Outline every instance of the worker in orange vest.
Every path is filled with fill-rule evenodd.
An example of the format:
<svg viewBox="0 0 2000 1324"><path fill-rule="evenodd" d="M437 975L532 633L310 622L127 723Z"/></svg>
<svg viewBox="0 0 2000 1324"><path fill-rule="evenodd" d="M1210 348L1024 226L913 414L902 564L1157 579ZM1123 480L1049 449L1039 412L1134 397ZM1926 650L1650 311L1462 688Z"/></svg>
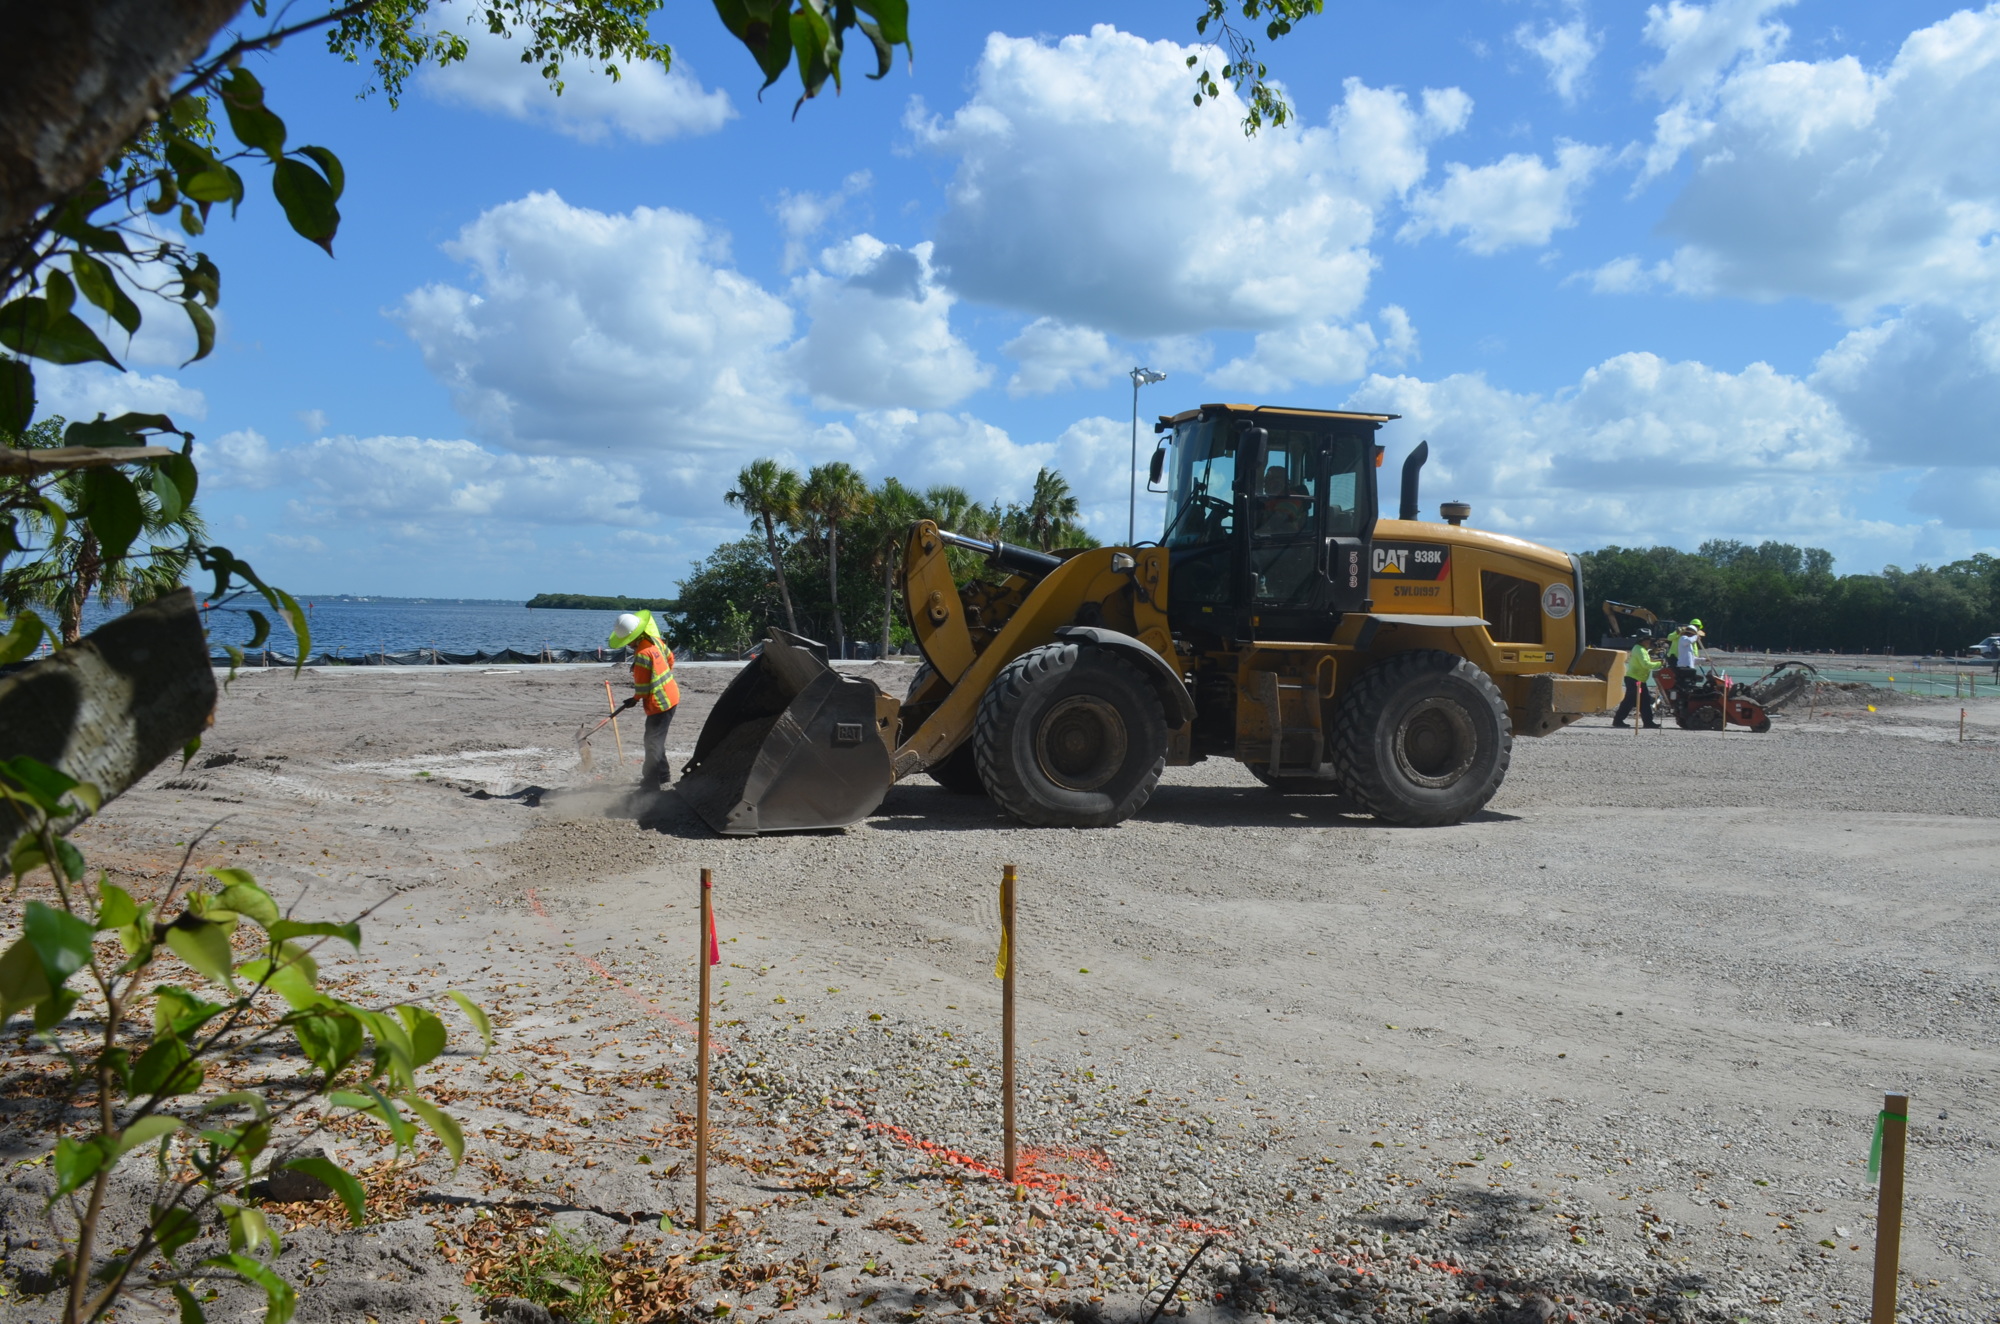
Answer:
<svg viewBox="0 0 2000 1324"><path fill-rule="evenodd" d="M672 779L666 753L667 734L681 695L674 674L674 653L667 646L649 610L635 613L620 614L608 642L612 648L632 648L631 673L635 693L621 707L628 708L642 703L646 714L641 775L642 788L660 790Z"/></svg>

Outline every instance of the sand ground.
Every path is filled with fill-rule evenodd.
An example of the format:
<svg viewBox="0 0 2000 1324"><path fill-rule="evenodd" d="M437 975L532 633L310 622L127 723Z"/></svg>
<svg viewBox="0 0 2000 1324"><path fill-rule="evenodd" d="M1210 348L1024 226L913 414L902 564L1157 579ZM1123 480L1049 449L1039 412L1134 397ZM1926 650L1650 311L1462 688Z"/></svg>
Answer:
<svg viewBox="0 0 2000 1324"><path fill-rule="evenodd" d="M199 862L244 866L313 919L376 909L363 953L329 966L376 994L466 989L497 1014L502 1043L483 1061L461 1047L436 1076L472 1131L473 1162L412 1170L383 1221L359 1233L300 1232L285 1263L318 1258L303 1318L478 1319L463 1246L483 1200L541 1200L534 1218L659 1255L691 1251L687 1131L697 870L714 869L726 965L720 971L723 1264L773 1268L692 1282L688 1311L907 1320L925 1312L1131 1314L1205 1236L1220 1238L1182 1288L1183 1310L1225 1318L1530 1318L1684 1319L1859 1319L1866 1314L1874 1197L1862 1169L1884 1089L1913 1092L1904 1318L1986 1320L2000 1314L2000 1125L1993 1108L2000 1007L2000 700L1973 703L1963 744L1955 702L1784 714L1768 735L1614 731L1600 718L1516 748L1512 773L1488 811L1453 829L1387 829L1333 797L1275 795L1228 762L1171 770L1141 816L1111 831L1030 831L921 777L893 789L876 817L846 832L723 841L668 795L639 795L605 731L579 768L573 735L602 706L606 667L248 672L230 684L201 757L157 772L76 839L128 882L156 884L199 829ZM1021 869L1023 1137L1036 1151L1019 1199L985 1173L998 1161L996 885L1003 862ZM677 766L733 667L693 665L672 741ZM15 1207L7 1227L9 1272L30 1274L49 1246ZM387 1153L359 1132L329 1146L359 1166ZM900 694L908 667L856 667ZM27 1319L47 1311L17 1289L4 1308ZM16 1068L35 1059L9 1032Z"/></svg>

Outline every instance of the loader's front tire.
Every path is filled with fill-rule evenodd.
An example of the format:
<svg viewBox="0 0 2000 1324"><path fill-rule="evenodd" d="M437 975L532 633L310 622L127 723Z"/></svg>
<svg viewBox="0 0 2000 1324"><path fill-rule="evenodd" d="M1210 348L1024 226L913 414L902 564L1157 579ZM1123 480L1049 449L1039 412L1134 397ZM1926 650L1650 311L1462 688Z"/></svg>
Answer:
<svg viewBox="0 0 2000 1324"><path fill-rule="evenodd" d="M1157 694L1132 665L1107 649L1061 641L1033 649L1003 667L982 698L973 739L979 774L988 795L1013 817L1035 826L1098 827L1113 825L1137 812L1149 799L1163 770L1167 744L1166 720Z"/></svg>
<svg viewBox="0 0 2000 1324"><path fill-rule="evenodd" d="M1511 726L1503 697L1487 673L1467 659L1434 649L1392 655L1361 675L1339 704L1332 754L1341 780L1354 798L1378 818L1399 825L1432 826L1459 823L1489 803L1504 778L1511 758Z"/></svg>

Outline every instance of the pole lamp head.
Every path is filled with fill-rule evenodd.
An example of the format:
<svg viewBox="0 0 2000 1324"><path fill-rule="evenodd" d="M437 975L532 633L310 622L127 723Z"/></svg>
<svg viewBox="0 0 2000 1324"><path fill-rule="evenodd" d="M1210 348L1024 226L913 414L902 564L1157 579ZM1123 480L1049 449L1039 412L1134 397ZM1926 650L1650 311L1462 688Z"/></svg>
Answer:
<svg viewBox="0 0 2000 1324"><path fill-rule="evenodd" d="M1140 386L1153 384L1166 380L1167 374L1142 367L1135 367L1130 373L1135 389Z"/></svg>

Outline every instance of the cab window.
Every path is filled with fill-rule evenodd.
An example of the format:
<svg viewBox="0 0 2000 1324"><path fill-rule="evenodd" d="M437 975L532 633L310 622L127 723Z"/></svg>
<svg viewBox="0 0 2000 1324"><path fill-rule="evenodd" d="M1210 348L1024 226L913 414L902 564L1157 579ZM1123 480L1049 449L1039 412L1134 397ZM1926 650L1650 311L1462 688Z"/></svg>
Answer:
<svg viewBox="0 0 2000 1324"><path fill-rule="evenodd" d="M1530 581L1492 571L1481 571L1482 614L1489 623L1489 634L1497 642L1519 644L1539 644L1543 642L1543 616L1538 585Z"/></svg>

